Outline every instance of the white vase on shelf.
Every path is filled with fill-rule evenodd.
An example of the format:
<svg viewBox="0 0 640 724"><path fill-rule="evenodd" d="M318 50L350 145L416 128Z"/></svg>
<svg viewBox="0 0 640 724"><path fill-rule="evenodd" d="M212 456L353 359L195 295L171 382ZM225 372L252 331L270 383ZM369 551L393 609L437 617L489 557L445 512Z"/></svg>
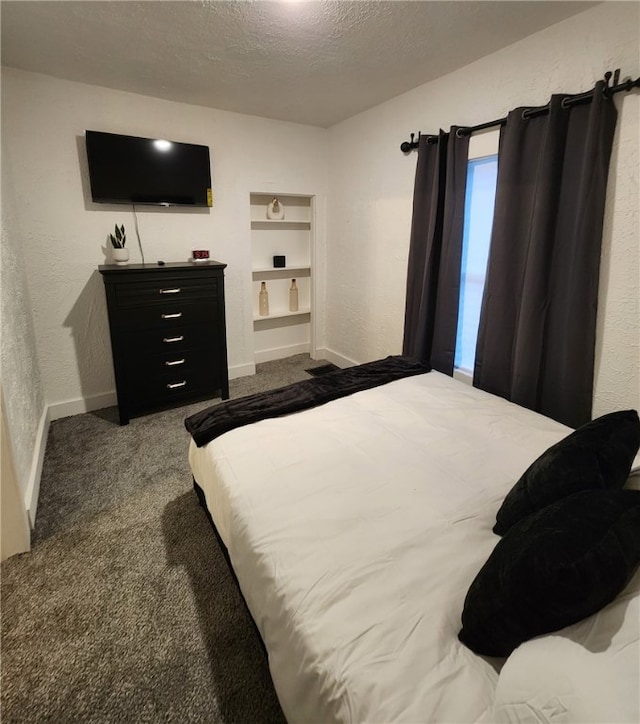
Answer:
<svg viewBox="0 0 640 724"><path fill-rule="evenodd" d="M259 316L269 316L269 305L268 292L266 288L266 282L261 282L261 286L259 294Z"/></svg>
<svg viewBox="0 0 640 724"><path fill-rule="evenodd" d="M291 286L289 292L289 309L291 312L295 312L299 310L298 295L298 287L297 289L296 279L292 279Z"/></svg>
<svg viewBox="0 0 640 724"><path fill-rule="evenodd" d="M268 205L267 208L267 219L274 220L280 220L284 219L284 207L277 197L274 197Z"/></svg>

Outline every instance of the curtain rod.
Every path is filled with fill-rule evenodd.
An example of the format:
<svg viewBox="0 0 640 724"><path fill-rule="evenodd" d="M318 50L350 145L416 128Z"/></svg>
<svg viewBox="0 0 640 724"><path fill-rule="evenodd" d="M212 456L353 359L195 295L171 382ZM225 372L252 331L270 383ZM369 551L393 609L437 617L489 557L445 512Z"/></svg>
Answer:
<svg viewBox="0 0 640 724"><path fill-rule="evenodd" d="M604 79L606 86L603 93L610 95L623 91L629 92L634 88L640 88L640 76L634 80L628 79L618 84L620 70L616 69L615 74L610 71L605 72ZM458 128L456 132L460 137L493 127L505 125L507 118L506 117L476 125ZM581 103L590 102L593 97L595 89L565 98L561 105L565 108ZM410 134L411 141L404 141L400 146L401 151L406 154L412 150L418 148L421 135L419 131L417 140L414 140L415 134ZM523 112L523 118L531 118L548 112L549 104L544 106L528 108ZM435 143L438 139L438 135L427 134L427 143ZM613 85L609 86L609 82L613 75Z"/></svg>

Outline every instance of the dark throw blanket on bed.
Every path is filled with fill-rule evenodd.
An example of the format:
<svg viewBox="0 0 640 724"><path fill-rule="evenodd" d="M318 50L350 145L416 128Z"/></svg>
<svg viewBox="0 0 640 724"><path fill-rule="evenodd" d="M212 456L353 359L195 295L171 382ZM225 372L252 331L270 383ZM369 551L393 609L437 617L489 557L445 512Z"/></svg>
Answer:
<svg viewBox="0 0 640 724"><path fill-rule="evenodd" d="M185 425L199 448L224 433L241 426L269 418L274 418L314 407L348 395L406 377L431 371L429 364L401 356L390 356L384 359L333 372L273 390L259 393L212 406L185 419Z"/></svg>

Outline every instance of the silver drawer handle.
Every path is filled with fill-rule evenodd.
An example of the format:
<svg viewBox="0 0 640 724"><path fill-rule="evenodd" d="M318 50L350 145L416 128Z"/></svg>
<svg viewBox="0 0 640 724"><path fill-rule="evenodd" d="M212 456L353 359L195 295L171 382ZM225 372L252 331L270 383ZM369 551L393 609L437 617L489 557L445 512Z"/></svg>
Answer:
<svg viewBox="0 0 640 724"><path fill-rule="evenodd" d="M183 382L175 383L169 383L165 386L170 390L183 387L186 386L186 381L181 381Z"/></svg>
<svg viewBox="0 0 640 724"><path fill-rule="evenodd" d="M186 360L185 361L185 358L181 359L172 361L165 361L165 365L170 367L184 364Z"/></svg>
<svg viewBox="0 0 640 724"><path fill-rule="evenodd" d="M183 341L185 336L181 335L175 337L163 338L163 342L167 343L171 343Z"/></svg>
<svg viewBox="0 0 640 724"><path fill-rule="evenodd" d="M159 290L160 294L176 294L181 292L181 288L167 288L165 289L161 289Z"/></svg>
<svg viewBox="0 0 640 724"><path fill-rule="evenodd" d="M177 312L179 313L163 313L161 316L162 319L172 319L179 318L182 316L182 312Z"/></svg>

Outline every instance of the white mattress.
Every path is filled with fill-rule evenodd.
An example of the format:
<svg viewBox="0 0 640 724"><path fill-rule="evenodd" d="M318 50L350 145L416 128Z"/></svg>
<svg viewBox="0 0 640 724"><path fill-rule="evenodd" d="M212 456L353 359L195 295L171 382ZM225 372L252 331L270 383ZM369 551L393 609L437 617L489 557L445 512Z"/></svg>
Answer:
<svg viewBox="0 0 640 724"><path fill-rule="evenodd" d="M463 603L469 585L499 539L491 531L501 500L529 464L543 451L571 431L567 427L435 372L390 383L292 416L259 422L227 433L199 450L192 442L189 452L190 465L228 551L243 593L267 648L272 678L288 722L474 722L495 720L493 706L500 664L475 655L457 640Z"/></svg>

